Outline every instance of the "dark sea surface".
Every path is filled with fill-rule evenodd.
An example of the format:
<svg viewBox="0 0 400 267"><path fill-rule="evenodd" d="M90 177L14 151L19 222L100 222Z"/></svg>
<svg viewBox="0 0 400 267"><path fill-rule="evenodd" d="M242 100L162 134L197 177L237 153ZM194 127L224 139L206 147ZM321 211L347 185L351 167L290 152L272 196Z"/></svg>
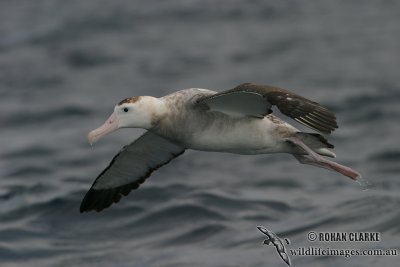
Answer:
<svg viewBox="0 0 400 267"><path fill-rule="evenodd" d="M272 247L261 245L265 237L255 227L261 225L290 240L289 249L312 246L363 249L400 249L400 1L227 1L138 1L18 0L0 2L0 266L255 266L286 266ZM128 96L143 95L162 96L180 89L198 87L222 91L243 82L256 82L284 87L321 103L336 112L340 128L328 138L336 147L337 161L357 170L375 186L366 192L356 183L336 173L306 165L301 165L290 155L270 155L248 156L190 151L157 171L138 189L104 212L79 214L80 202L95 178L121 147L139 136L144 130L125 129L106 137L93 147L87 145L86 134L104 122L117 102ZM398 266L399 256L355 256L347 258L339 256L291 256L292 266ZM310 232L381 232L381 242L335 243L308 242L306 235Z"/></svg>

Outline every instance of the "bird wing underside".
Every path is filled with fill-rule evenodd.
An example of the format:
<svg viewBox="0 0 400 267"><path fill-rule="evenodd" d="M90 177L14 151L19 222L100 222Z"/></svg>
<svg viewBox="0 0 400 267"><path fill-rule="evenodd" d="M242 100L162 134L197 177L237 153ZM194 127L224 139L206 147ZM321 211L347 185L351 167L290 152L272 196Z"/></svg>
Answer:
<svg viewBox="0 0 400 267"><path fill-rule="evenodd" d="M102 171L100 175L97 177L89 191L86 194L81 204L80 211L83 212L93 210L100 211L108 207L114 202L118 202L122 196L128 195L131 190L136 189L148 178L153 171L166 164L183 153L185 149L176 145L161 137L150 132L147 132L130 144L124 147L112 160L108 167Z"/></svg>

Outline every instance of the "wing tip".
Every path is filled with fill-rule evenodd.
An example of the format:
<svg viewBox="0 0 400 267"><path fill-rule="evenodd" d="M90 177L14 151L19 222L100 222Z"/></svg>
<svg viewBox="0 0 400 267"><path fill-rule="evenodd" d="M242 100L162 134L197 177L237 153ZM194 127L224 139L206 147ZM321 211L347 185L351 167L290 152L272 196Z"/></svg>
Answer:
<svg viewBox="0 0 400 267"><path fill-rule="evenodd" d="M88 192L85 195L81 203L80 208L80 213L89 212L93 210L99 212L103 209L106 207L104 207L99 205L100 197L98 197L99 191L92 188L90 188Z"/></svg>
<svg viewBox="0 0 400 267"><path fill-rule="evenodd" d="M138 188L140 184L144 182L145 178L141 180L130 184L129 184L114 188L108 189L103 189L97 190L92 187L86 194L83 199L80 206L80 213L88 212L92 211L100 212L105 209L109 207L114 203L118 203L123 196L127 196L131 191Z"/></svg>

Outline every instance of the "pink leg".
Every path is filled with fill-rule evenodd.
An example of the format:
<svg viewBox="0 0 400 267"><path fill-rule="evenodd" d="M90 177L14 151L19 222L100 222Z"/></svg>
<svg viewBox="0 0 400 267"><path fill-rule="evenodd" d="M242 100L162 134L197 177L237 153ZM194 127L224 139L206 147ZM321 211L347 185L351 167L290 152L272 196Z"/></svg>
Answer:
<svg viewBox="0 0 400 267"><path fill-rule="evenodd" d="M341 174L350 178L355 181L359 182L363 187L367 188L370 184L366 180L362 180L361 174L352 169L348 167L329 160L321 156L316 153L306 145L304 143L302 140L296 137L291 137L286 140L291 143L300 147L305 151L307 155L293 155L298 159L300 163L307 164L315 166L332 170L341 173Z"/></svg>

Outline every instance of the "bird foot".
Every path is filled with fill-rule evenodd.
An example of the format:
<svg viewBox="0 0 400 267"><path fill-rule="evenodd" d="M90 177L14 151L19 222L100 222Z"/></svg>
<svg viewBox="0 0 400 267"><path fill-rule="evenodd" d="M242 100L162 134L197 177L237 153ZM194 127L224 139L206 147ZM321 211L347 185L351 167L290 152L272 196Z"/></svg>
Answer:
<svg viewBox="0 0 400 267"><path fill-rule="evenodd" d="M328 169L334 171L338 172L345 176L346 176L355 181L359 183L363 188L363 189L367 189L371 187L371 183L361 177L361 174L354 170L349 167L345 166L329 160L321 156L315 152L310 148L300 139L296 137L292 137L285 140L288 142L301 148L307 155L294 155L295 158L301 163L315 166Z"/></svg>

